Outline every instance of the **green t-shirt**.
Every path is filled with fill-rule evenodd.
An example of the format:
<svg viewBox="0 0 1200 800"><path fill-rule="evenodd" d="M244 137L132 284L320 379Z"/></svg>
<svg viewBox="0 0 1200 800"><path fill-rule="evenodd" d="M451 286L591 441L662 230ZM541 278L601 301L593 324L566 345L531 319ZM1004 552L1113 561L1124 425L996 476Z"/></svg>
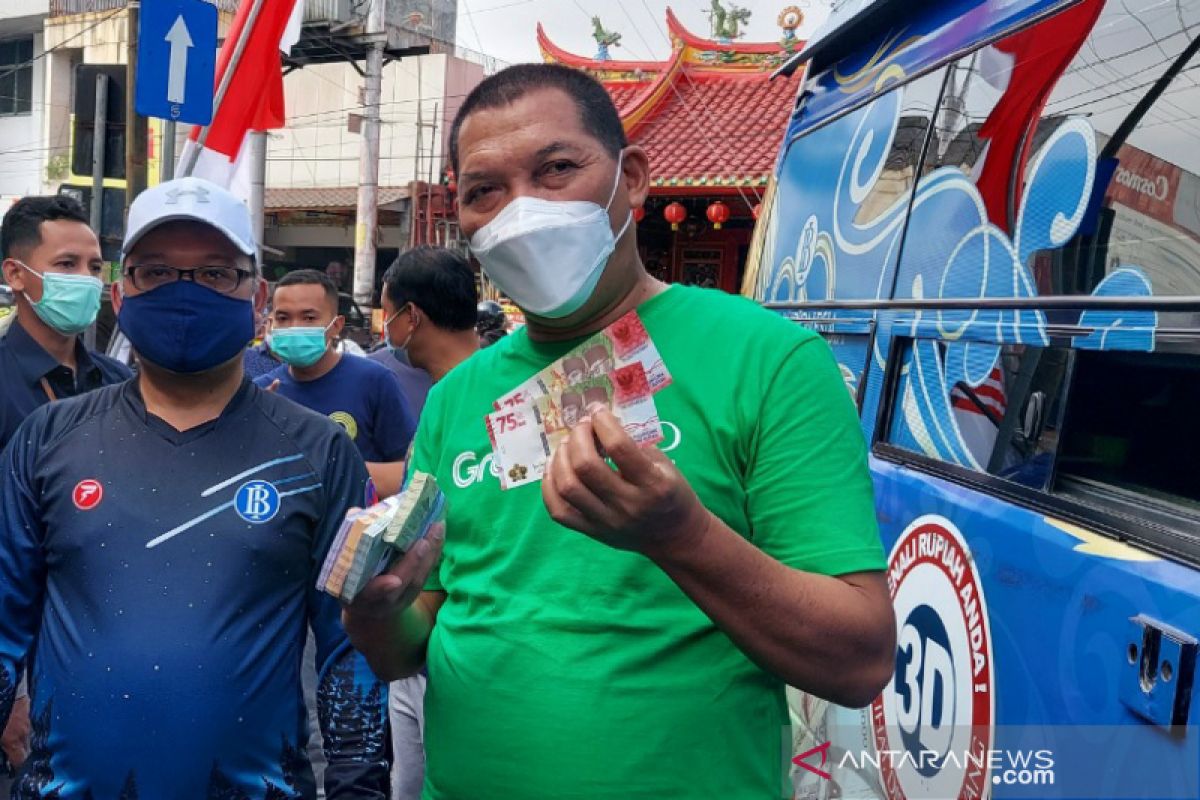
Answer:
<svg viewBox="0 0 1200 800"><path fill-rule="evenodd" d="M493 471L484 419L493 402L579 343L538 344L521 330L456 367L430 394L418 429L413 466L435 475L447 495L448 520L443 562L428 586L448 592L429 645L426 708L426 798L464 800L628 800L632 798L706 798L766 800L784 795L788 720L782 682L753 664L659 568L640 555L614 549L552 522L542 502L540 482L503 492ZM707 508L769 555L797 569L834 575L884 568L862 435L848 390L826 345L818 336L741 298L677 285L641 305L639 313L674 380L655 396L666 439L659 446L674 460Z"/></svg>

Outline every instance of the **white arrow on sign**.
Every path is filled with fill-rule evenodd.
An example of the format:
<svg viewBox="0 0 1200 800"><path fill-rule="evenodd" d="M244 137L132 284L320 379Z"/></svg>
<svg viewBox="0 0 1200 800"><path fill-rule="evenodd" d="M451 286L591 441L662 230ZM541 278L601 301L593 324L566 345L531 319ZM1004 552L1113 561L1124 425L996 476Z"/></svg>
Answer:
<svg viewBox="0 0 1200 800"><path fill-rule="evenodd" d="M185 102L188 53L193 43L182 15L180 15L172 26L165 39L171 46L168 77L167 102L181 104Z"/></svg>

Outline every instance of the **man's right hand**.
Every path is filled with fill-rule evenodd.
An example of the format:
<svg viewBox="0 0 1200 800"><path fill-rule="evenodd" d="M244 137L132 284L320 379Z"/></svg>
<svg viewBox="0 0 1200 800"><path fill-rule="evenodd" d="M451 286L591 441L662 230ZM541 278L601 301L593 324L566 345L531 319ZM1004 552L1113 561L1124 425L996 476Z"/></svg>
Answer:
<svg viewBox="0 0 1200 800"><path fill-rule="evenodd" d="M351 603L343 607L343 625L354 646L365 655L372 668L381 679L390 680L415 672L423 661L424 648L440 603L417 602L422 595L426 581L441 557L445 526L440 523L433 526L427 535L386 571L367 583Z"/></svg>
<svg viewBox="0 0 1200 800"><path fill-rule="evenodd" d="M19 769L28 757L31 745L30 700L27 696L18 699L13 703L12 710L0 741L0 747L8 761L14 769Z"/></svg>

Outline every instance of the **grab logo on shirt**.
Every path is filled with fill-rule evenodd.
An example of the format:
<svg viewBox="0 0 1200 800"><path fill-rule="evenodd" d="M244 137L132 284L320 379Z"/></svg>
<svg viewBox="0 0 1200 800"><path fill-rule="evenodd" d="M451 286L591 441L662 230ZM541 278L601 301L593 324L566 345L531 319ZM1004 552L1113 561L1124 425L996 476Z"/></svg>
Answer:
<svg viewBox="0 0 1200 800"><path fill-rule="evenodd" d="M491 452L481 455L471 451L464 451L457 456L452 465L453 479L457 488L466 489L483 482L486 476L490 474L492 478L498 480L500 474ZM682 441L682 432L678 426L668 421L661 422L665 440L659 444L659 449L666 454L678 449Z"/></svg>
<svg viewBox="0 0 1200 800"><path fill-rule="evenodd" d="M493 477L499 479L499 470L494 461L493 455L489 452L480 459L475 452L465 451L457 456L453 464L453 476L456 486L461 489L465 489L482 482L485 476L490 472Z"/></svg>

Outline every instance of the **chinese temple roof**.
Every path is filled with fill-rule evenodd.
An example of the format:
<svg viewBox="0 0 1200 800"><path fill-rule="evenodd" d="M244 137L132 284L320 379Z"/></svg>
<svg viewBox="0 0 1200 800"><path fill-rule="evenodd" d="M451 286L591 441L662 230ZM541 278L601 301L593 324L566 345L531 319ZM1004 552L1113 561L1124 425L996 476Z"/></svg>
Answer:
<svg viewBox="0 0 1200 800"><path fill-rule="evenodd" d="M804 44L788 34L778 43L749 43L705 39L687 31L669 8L667 24L673 51L665 61L631 61L581 57L561 49L550 40L540 23L536 32L544 60L586 70L604 84L615 102L631 143L644 147L651 164L651 187L654 194L736 194L750 187L764 187L769 179L796 98L800 76L770 78L774 71Z"/></svg>

